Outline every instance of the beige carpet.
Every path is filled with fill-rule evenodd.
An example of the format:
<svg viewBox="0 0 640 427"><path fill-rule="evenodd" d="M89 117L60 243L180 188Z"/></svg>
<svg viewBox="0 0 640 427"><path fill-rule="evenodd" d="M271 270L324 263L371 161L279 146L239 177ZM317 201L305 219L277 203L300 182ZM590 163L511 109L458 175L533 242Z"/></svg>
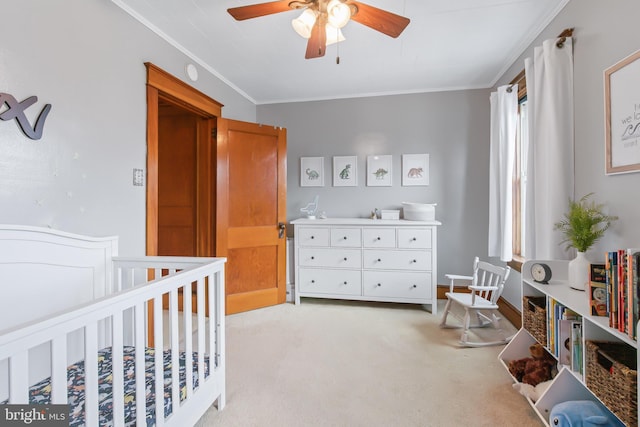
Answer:
<svg viewBox="0 0 640 427"><path fill-rule="evenodd" d="M485 426L543 426L524 398L513 389L511 379L496 357L503 347L458 348L459 330L438 328L439 318L414 305L303 299L301 305L288 304L227 316L227 405L221 412L212 407L196 426ZM513 326L503 320L513 333Z"/></svg>

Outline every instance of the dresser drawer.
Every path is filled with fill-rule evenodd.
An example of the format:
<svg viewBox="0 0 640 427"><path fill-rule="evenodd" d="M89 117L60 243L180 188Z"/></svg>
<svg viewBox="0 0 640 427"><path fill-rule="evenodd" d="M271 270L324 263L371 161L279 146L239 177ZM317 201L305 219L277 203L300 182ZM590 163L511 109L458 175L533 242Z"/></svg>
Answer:
<svg viewBox="0 0 640 427"><path fill-rule="evenodd" d="M301 247L303 246L320 247L325 247L329 246L329 229L327 228L303 227L305 228L300 228L296 231L298 234L298 243Z"/></svg>
<svg viewBox="0 0 640 427"><path fill-rule="evenodd" d="M310 293L349 295L361 295L361 271L299 268L299 286L300 292Z"/></svg>
<svg viewBox="0 0 640 427"><path fill-rule="evenodd" d="M364 250L363 255L363 267L366 269L379 269L383 270L387 269L408 270L432 270L431 255L431 251L417 251L381 250Z"/></svg>
<svg viewBox="0 0 640 427"><path fill-rule="evenodd" d="M363 228L363 246L366 248L396 248L396 230L393 228Z"/></svg>
<svg viewBox="0 0 640 427"><path fill-rule="evenodd" d="M300 266L313 267L354 268L361 269L361 251L357 249L323 248L300 248L298 252L299 258L298 263Z"/></svg>
<svg viewBox="0 0 640 427"><path fill-rule="evenodd" d="M430 299L432 296L432 278L430 272L383 272L365 271L363 277L363 295L374 297L409 298L421 298Z"/></svg>
<svg viewBox="0 0 640 427"><path fill-rule="evenodd" d="M409 249L427 249L432 248L432 233L431 229L400 228L402 229L398 229L398 248Z"/></svg>
<svg viewBox="0 0 640 427"><path fill-rule="evenodd" d="M332 228L330 231L330 245L333 247L361 247L361 228Z"/></svg>

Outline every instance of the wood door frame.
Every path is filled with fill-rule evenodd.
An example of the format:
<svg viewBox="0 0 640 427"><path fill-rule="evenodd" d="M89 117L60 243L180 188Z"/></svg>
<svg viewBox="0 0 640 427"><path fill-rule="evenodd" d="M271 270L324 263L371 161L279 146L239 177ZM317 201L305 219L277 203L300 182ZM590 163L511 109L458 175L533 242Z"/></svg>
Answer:
<svg viewBox="0 0 640 427"><path fill-rule="evenodd" d="M212 127L211 122L220 117L223 105L151 63L146 62L147 78L147 181L146 204L146 252L148 256L158 255L158 167L159 145L158 123L159 105L161 99L193 113L203 119L202 123L198 127L198 138L206 139L206 144L198 144L209 148L209 153L198 153L198 161L212 158L213 152L210 145ZM212 204L208 203L209 208L197 213L197 228L210 231L202 234L204 238L197 244L198 255L212 256L215 249L212 237L214 228L213 217L214 212L208 212ZM200 187L199 196L205 198L213 198L213 191L206 191L206 187ZM208 174L212 174L216 164L212 164Z"/></svg>

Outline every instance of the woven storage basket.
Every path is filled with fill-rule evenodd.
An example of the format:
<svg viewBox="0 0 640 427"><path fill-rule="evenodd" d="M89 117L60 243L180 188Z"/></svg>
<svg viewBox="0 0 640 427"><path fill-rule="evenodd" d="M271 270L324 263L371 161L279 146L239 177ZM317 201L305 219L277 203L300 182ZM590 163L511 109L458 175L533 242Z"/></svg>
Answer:
<svg viewBox="0 0 640 427"><path fill-rule="evenodd" d="M626 344L594 341L586 341L586 348L586 385L610 410L628 426L638 426L637 407L637 362L635 350Z"/></svg>
<svg viewBox="0 0 640 427"><path fill-rule="evenodd" d="M546 306L546 296L539 297L523 296L523 326L538 342L544 346L548 345L547 344Z"/></svg>

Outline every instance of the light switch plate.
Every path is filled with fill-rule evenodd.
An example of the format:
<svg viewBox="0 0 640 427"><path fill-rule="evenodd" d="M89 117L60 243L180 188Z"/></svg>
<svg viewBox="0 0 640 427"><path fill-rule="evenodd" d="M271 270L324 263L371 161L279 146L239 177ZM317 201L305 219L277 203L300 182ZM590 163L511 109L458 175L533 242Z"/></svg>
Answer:
<svg viewBox="0 0 640 427"><path fill-rule="evenodd" d="M133 185L136 186L143 186L144 184L144 170L135 168L133 170Z"/></svg>

